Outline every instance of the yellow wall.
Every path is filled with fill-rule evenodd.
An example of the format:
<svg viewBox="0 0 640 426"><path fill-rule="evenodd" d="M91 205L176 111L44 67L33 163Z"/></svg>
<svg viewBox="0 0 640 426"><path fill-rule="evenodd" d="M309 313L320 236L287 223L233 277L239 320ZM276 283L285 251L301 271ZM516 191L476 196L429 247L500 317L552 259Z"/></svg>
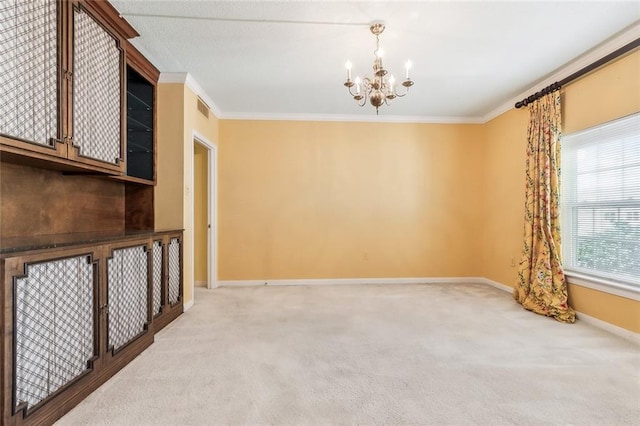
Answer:
<svg viewBox="0 0 640 426"><path fill-rule="evenodd" d="M483 241L483 275L490 279L511 286L515 285L516 268L510 266L510 259L515 257L517 263L520 254L523 225L525 151L528 110L511 110L484 125L484 158ZM563 89L563 134L577 131L639 111L640 105L640 51L621 59L589 75ZM640 302L571 284L569 288L570 301L576 310L599 319L635 332L640 332Z"/></svg>
<svg viewBox="0 0 640 426"><path fill-rule="evenodd" d="M634 332L640 333L640 302L630 299L606 293L596 290L572 284L569 284L569 303L578 311Z"/></svg>
<svg viewBox="0 0 640 426"><path fill-rule="evenodd" d="M450 277L477 276L481 273L480 239L481 211L477 208L481 200L481 125L449 125L321 122L249 121L222 120L220 124L219 162L219 278L224 280L328 278L406 277Z"/></svg>
<svg viewBox="0 0 640 426"><path fill-rule="evenodd" d="M181 229L183 225L183 217L182 202L184 166L183 149L184 103L184 84L159 84L157 88L157 150L156 165L157 183L154 196L155 202L155 226L157 230L168 229Z"/></svg>
<svg viewBox="0 0 640 426"><path fill-rule="evenodd" d="M207 277L207 259L208 253L207 238L208 220L207 216L208 210L208 195L207 197L208 185L207 179L208 173L208 165L207 150L198 143L194 143L194 178L195 210L194 234L195 250L194 256L195 268L195 281L196 285L206 286Z"/></svg>
<svg viewBox="0 0 640 426"><path fill-rule="evenodd" d="M516 266L519 261L523 235L524 217L524 204L526 144L526 135L528 120L527 111L513 109L484 125L483 162L483 197L481 206L483 221L481 226L483 234L482 261L483 268L481 276L513 287L516 275Z"/></svg>
<svg viewBox="0 0 640 426"><path fill-rule="evenodd" d="M192 247L194 243L194 200L193 193L194 189L190 187L194 168L193 141L193 132L195 131L214 144L218 141L218 120L211 111L208 119L197 110L197 95L188 87L184 85L184 126L183 130L184 164L185 173L184 177L185 187L183 204L184 250L184 257L185 303L192 302L191 285L194 281L194 269L195 261Z"/></svg>
<svg viewBox="0 0 640 426"><path fill-rule="evenodd" d="M563 133L568 134L640 111L640 50L612 63L607 66L568 86L563 92Z"/></svg>
<svg viewBox="0 0 640 426"><path fill-rule="evenodd" d="M155 190L155 211L156 229L184 229L183 254L184 304L193 302L192 287L194 280L195 259L192 247L194 240L194 199L192 186L194 166L194 151L193 132L196 132L215 144L218 138L218 120L212 112L207 120L197 109L197 96L189 87L180 83L160 83L158 87L158 155L157 159L158 175L158 183Z"/></svg>

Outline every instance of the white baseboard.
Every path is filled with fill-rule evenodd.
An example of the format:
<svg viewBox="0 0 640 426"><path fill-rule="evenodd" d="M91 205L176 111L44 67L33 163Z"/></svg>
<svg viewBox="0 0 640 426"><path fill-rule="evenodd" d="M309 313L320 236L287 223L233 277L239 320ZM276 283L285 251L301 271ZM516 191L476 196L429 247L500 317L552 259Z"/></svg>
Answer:
<svg viewBox="0 0 640 426"><path fill-rule="evenodd" d="M293 279L271 280L222 280L218 281L218 287L276 286L325 285L370 285L393 284L421 284L444 283L479 283L486 284L511 294L513 293L513 287L482 277L412 277L408 278L359 278L329 279ZM640 345L640 333L636 333L598 319L577 311L577 317L584 322L631 341L632 342ZM185 304L185 311L193 305L193 301L191 301L189 307Z"/></svg>
<svg viewBox="0 0 640 426"><path fill-rule="evenodd" d="M483 282L489 285L504 291L506 292L513 293L513 287L508 286L504 284L491 280L487 278L483 278Z"/></svg>
<svg viewBox="0 0 640 426"><path fill-rule="evenodd" d="M372 284L376 285L387 284L420 284L443 283L485 283L484 278L480 277L422 277L414 278L344 278L322 279L293 279L271 280L218 280L218 287L236 287L259 286L287 286L316 285L368 285Z"/></svg>
<svg viewBox="0 0 640 426"><path fill-rule="evenodd" d="M183 312L185 312L191 308L192 308L194 304L194 300L193 297L190 301L183 304Z"/></svg>
<svg viewBox="0 0 640 426"><path fill-rule="evenodd" d="M635 344L640 346L640 333L636 333L618 326L614 325L591 316L580 312L576 311L576 315L579 320L608 332L616 335L630 341Z"/></svg>
<svg viewBox="0 0 640 426"><path fill-rule="evenodd" d="M576 316L579 320L611 333L628 340L640 346L640 333L636 333L631 331L604 321L578 311L576 311ZM485 283L497 288L513 294L513 288L495 281L485 278L484 279Z"/></svg>
<svg viewBox="0 0 640 426"><path fill-rule="evenodd" d="M259 286L263 286L267 284L267 281L259 280L218 280L218 288L223 287L244 287Z"/></svg>

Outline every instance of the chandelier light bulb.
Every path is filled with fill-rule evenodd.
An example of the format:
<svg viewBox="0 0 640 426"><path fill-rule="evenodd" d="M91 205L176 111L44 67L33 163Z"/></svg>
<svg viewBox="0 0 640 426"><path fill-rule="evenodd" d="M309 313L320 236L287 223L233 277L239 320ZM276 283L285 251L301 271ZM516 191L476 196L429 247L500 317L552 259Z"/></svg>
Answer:
<svg viewBox="0 0 640 426"><path fill-rule="evenodd" d="M407 61L405 65L406 73L406 79L409 79L409 70L411 69L412 65L411 60Z"/></svg>
<svg viewBox="0 0 640 426"><path fill-rule="evenodd" d="M347 61L345 65L345 67L347 71L347 80L351 80L351 75L352 63L349 61Z"/></svg>
<svg viewBox="0 0 640 426"><path fill-rule="evenodd" d="M356 94L360 94L360 86L361 82L360 77L356 77L355 81L356 87Z"/></svg>
<svg viewBox="0 0 640 426"><path fill-rule="evenodd" d="M384 53L383 49L379 48L375 51L375 55L379 58L382 58L384 54Z"/></svg>

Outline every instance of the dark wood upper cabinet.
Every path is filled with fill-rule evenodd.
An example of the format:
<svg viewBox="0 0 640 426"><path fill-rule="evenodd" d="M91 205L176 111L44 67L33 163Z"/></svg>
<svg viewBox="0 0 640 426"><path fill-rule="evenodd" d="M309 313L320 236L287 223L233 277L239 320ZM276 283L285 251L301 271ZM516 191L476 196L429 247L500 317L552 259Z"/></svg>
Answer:
<svg viewBox="0 0 640 426"><path fill-rule="evenodd" d="M38 167L106 174L144 184L154 184L155 178L155 88L160 73L126 39L139 35L108 2L84 0L40 0L36 2L7 0L0 21L0 102L0 151L3 161L12 161Z"/></svg>
<svg viewBox="0 0 640 426"><path fill-rule="evenodd" d="M63 124L65 120L63 82L66 76L63 57L64 33L64 4L55 0L44 0L36 2L13 1L3 2L0 20L0 98L0 143L7 147L18 147L28 151L66 158L66 145L63 145L65 132Z"/></svg>
<svg viewBox="0 0 640 426"><path fill-rule="evenodd" d="M122 41L117 35L110 32L106 26L83 5L73 5L71 26L72 42L71 56L72 61L71 130L71 148L69 158L82 162L101 162L100 166L112 168L116 171L122 171L124 159L122 127L123 123L124 63L124 50L121 45Z"/></svg>

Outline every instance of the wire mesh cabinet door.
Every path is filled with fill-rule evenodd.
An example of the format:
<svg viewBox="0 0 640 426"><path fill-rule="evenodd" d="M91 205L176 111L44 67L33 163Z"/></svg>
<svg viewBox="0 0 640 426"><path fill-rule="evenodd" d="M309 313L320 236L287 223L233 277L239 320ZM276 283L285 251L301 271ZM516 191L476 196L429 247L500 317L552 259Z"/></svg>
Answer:
<svg viewBox="0 0 640 426"><path fill-rule="evenodd" d="M81 254L52 260L28 260L22 263L23 274L13 275L12 317L13 335L12 347L13 357L13 393L4 397L12 400L12 414L29 416L32 412L51 400L64 389L92 370L97 353L94 300L97 290L97 268L92 254Z"/></svg>
<svg viewBox="0 0 640 426"><path fill-rule="evenodd" d="M165 276L163 265L163 240L154 240L152 246L152 295L153 293L152 302L152 315L155 317L162 313L162 309L163 301L167 299L164 293L163 279Z"/></svg>
<svg viewBox="0 0 640 426"><path fill-rule="evenodd" d="M167 251L168 253L168 304L171 306L175 305L182 301L182 260L181 239L178 237L170 237Z"/></svg>
<svg viewBox="0 0 640 426"><path fill-rule="evenodd" d="M61 116L62 68L62 13L63 3L55 0L2 0L0 13L0 144L60 156L66 156L66 146L62 142Z"/></svg>
<svg viewBox="0 0 640 426"><path fill-rule="evenodd" d="M107 259L107 336L108 340L107 347L114 354L148 330L149 320L149 273L150 269L149 260L149 253L146 243L138 246L114 249L111 257Z"/></svg>
<svg viewBox="0 0 640 426"><path fill-rule="evenodd" d="M119 171L124 170L122 119L124 91L124 51L121 46L121 41L104 27L85 7L81 4L73 7L72 31L73 35L72 51L73 71L73 129L72 144L75 149L70 149L69 158L80 161Z"/></svg>

